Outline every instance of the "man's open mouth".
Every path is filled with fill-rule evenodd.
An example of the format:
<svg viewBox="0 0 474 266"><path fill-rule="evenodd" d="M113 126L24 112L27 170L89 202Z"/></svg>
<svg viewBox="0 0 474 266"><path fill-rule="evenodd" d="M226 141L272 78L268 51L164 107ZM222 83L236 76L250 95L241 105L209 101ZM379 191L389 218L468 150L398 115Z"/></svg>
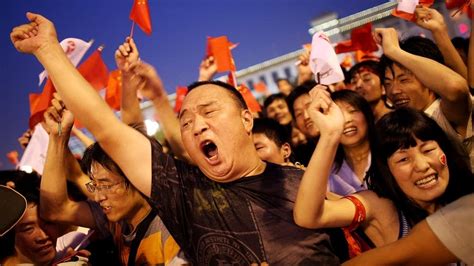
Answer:
<svg viewBox="0 0 474 266"><path fill-rule="evenodd" d="M203 153L209 160L216 159L218 153L218 149L216 145L211 141L209 140L205 140L207 141L202 142L200 146L201 150Z"/></svg>

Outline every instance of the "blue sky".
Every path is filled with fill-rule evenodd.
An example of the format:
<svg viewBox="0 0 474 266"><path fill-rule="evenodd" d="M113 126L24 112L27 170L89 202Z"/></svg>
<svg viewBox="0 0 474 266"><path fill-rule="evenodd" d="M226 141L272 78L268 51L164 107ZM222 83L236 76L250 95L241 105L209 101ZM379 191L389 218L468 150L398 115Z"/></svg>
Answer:
<svg viewBox="0 0 474 266"><path fill-rule="evenodd" d="M336 12L342 17L388 1L374 0L360 0L356 1L340 0L322 1L318 0L149 0L153 31L152 36L148 37L136 28L135 37L142 59L154 65L162 78L168 91L172 93L177 85L187 85L197 78L199 64L205 53L206 36L214 36L227 35L231 41L241 43L233 52L237 68L244 68L274 57L299 49L301 44L310 42L311 38L307 32L311 19L326 12ZM94 48L101 44L105 45L103 57L110 70L115 68L112 54L130 32L131 22L128 17L133 1L129 0L68 0L3 0L0 12L2 20L0 24L0 46L5 61L1 64L0 79L2 85L0 101L0 123L3 127L0 131L0 169L8 169L13 167L7 160L5 154L12 149L23 153L16 139L27 129L29 113L28 93L42 91L38 84L38 75L43 69L33 56L18 53L10 43L9 34L13 27L26 22L25 13L30 11L39 13L47 17L55 23L60 40L69 37L74 37L86 40L95 39Z"/></svg>

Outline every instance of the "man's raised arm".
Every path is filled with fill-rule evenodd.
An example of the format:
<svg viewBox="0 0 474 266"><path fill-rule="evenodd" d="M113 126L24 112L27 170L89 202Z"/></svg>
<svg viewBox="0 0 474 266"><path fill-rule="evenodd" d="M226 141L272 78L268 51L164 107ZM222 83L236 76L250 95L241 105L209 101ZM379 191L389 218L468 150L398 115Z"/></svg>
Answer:
<svg viewBox="0 0 474 266"><path fill-rule="evenodd" d="M19 52L35 54L35 56L48 72L53 83L65 103L72 112L86 127L95 137L99 144L120 167L135 187L146 195L151 195L151 146L148 139L135 130L120 122L98 94L73 66L63 51L58 42L55 28L52 22L40 15L27 12L27 17L30 23L15 27L10 35L13 44Z"/></svg>

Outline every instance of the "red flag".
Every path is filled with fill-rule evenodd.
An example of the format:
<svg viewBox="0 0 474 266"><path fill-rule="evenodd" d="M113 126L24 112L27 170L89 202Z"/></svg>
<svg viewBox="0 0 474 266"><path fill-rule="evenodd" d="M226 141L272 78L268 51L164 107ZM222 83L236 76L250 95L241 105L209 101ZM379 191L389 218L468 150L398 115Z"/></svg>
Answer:
<svg viewBox="0 0 474 266"><path fill-rule="evenodd" d="M207 57L213 56L216 61L217 67L217 71L219 72L232 71L236 71L235 63L232 56L231 49L233 47L235 47L235 44L231 43L226 36L221 36L216 38L210 37L207 38Z"/></svg>
<svg viewBox="0 0 474 266"><path fill-rule="evenodd" d="M461 8L462 7L469 2L471 1L467 0L446 0L446 8L449 9Z"/></svg>
<svg viewBox="0 0 474 266"><path fill-rule="evenodd" d="M457 9L451 16L453 17L459 13L467 13L468 16L471 20L472 18L472 10L470 7L470 0L446 0L446 8L449 9Z"/></svg>
<svg viewBox="0 0 474 266"><path fill-rule="evenodd" d="M48 79L41 94L33 93L29 94L30 110L29 126L32 130L35 126L35 125L43 121L43 115L46 110L50 105L51 100L53 99L53 95L56 90L55 89L50 79Z"/></svg>
<svg viewBox="0 0 474 266"><path fill-rule="evenodd" d="M120 110L121 102L121 101L122 79L120 70L113 70L112 72L111 70L109 77L105 95L105 100L112 109L116 110Z"/></svg>
<svg viewBox="0 0 474 266"><path fill-rule="evenodd" d="M108 80L109 71L101 56L102 47L100 47L92 53L88 59L81 64L78 68L78 70L87 81L97 90L101 90L107 86Z"/></svg>
<svg viewBox="0 0 474 266"><path fill-rule="evenodd" d="M105 88L108 81L108 69L101 57L101 46L91 56L78 67L78 70L85 79L97 90ZM32 130L35 125L43 120L43 114L50 105L51 100L53 99L53 95L56 91L50 79L48 79L41 94L30 94L30 113L29 125Z"/></svg>
<svg viewBox="0 0 474 266"><path fill-rule="evenodd" d="M392 15L403 19L406 20L414 22L416 21L416 16L414 13L410 13L398 10L398 7L392 10ZM433 4L434 0L420 0L418 4L423 6L425 7L429 7Z"/></svg>
<svg viewBox="0 0 474 266"><path fill-rule="evenodd" d="M370 52L377 51L378 47L373 38L372 33L372 23L368 23L351 31L351 39L346 41L340 42L335 48L336 53L344 53L359 50L366 52Z"/></svg>
<svg viewBox="0 0 474 266"><path fill-rule="evenodd" d="M129 18L137 24L147 35L151 35L152 29L150 14L149 9L148 0L134 0L134 3L130 13Z"/></svg>
<svg viewBox="0 0 474 266"><path fill-rule="evenodd" d="M176 96L175 101L174 112L179 113L184 99L188 91L188 88L183 86L177 86L176 89Z"/></svg>
<svg viewBox="0 0 474 266"><path fill-rule="evenodd" d="M237 87L239 92L241 93L248 107L251 112L259 112L261 111L261 107L259 103L257 101L252 93L245 85L242 84Z"/></svg>

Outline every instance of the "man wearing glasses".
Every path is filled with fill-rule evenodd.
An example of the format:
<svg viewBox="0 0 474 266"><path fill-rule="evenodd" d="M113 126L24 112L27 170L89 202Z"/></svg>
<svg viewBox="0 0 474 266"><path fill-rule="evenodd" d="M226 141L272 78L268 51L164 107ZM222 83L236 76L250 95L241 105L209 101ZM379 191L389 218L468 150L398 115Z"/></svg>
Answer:
<svg viewBox="0 0 474 266"><path fill-rule="evenodd" d="M45 218L52 221L77 225L94 229L98 232L100 237L112 236L117 247L122 264L135 265L160 265L164 264L169 265L180 264L180 260L177 256L180 249L157 214L152 209L145 198L127 179L124 174L114 161L107 155L97 143L90 146L85 152L81 163L83 170L91 180L86 185L90 200L77 202L69 199L66 184L66 176L73 179L77 180L84 175L75 159L70 152L67 145L71 128L74 120L72 115L59 100L53 99L53 105L45 114L46 127L49 134L49 144L41 186L41 215ZM59 131L58 124L63 128Z"/></svg>

